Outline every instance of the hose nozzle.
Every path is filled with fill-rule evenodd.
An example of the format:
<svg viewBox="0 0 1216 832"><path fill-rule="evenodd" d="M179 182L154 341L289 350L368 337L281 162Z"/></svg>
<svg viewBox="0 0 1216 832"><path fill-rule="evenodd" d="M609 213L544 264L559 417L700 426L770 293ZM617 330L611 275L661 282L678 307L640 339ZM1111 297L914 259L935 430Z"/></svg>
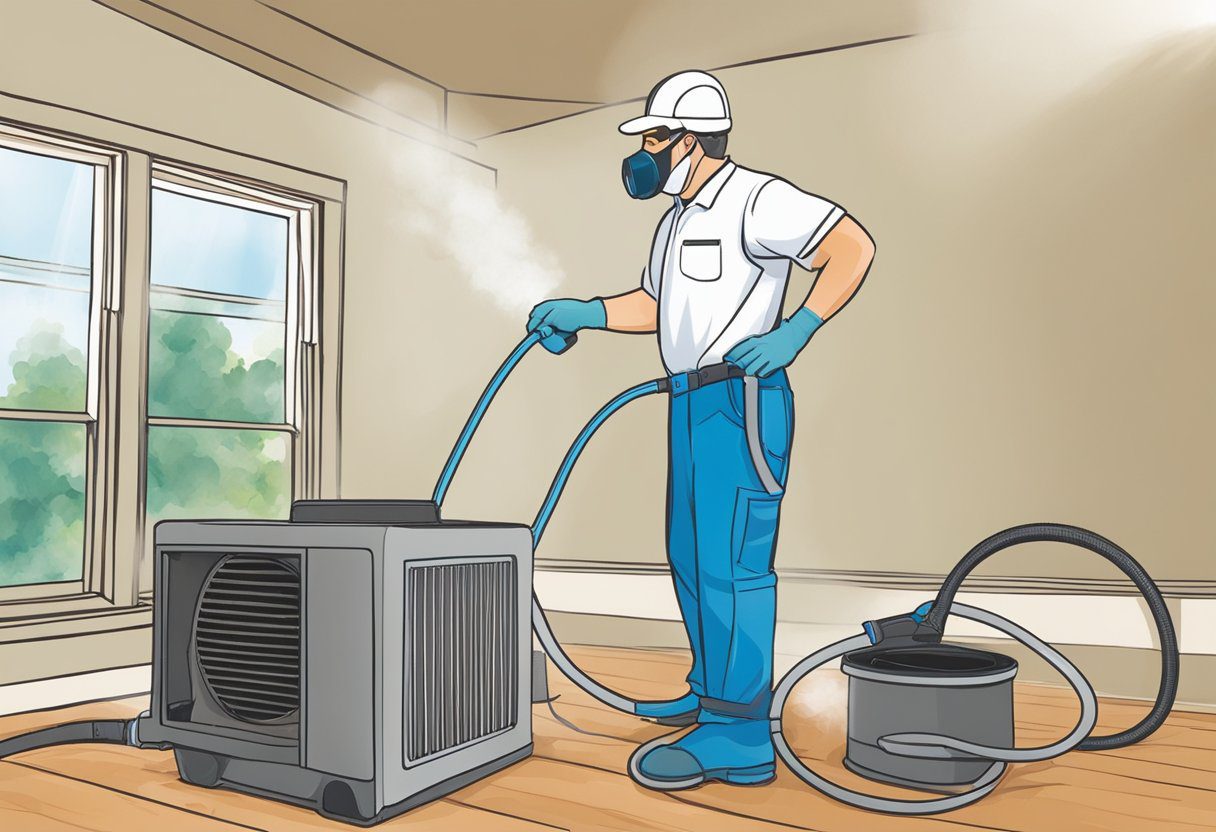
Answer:
<svg viewBox="0 0 1216 832"><path fill-rule="evenodd" d="M931 624L929 620L929 614L933 606L933 601L923 603L910 613L863 622L863 627L873 646L881 642L887 642L892 646L932 643L940 643L944 632Z"/></svg>
<svg viewBox="0 0 1216 832"><path fill-rule="evenodd" d="M562 355L577 343L578 337L575 332L567 332L553 329L547 326L542 326L538 331L541 336L540 345L554 355Z"/></svg>

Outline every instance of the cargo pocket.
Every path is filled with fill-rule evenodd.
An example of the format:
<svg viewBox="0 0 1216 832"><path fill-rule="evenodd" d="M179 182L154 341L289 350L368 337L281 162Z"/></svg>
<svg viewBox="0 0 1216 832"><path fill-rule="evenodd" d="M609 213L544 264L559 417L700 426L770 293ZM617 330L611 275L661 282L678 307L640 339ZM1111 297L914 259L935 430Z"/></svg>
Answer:
<svg viewBox="0 0 1216 832"><path fill-rule="evenodd" d="M735 562L744 570L753 574L766 574L771 571L779 516L780 495L771 495L764 491L740 489L737 494L732 529L732 548L735 554Z"/></svg>
<svg viewBox="0 0 1216 832"><path fill-rule="evenodd" d="M792 392L786 386L766 386L762 380L758 395L759 426L758 431L761 447L764 452L772 475L784 485L787 464L792 444L794 416ZM745 425L744 385L741 379L729 379L727 389L730 406L740 427Z"/></svg>
<svg viewBox="0 0 1216 832"><path fill-rule="evenodd" d="M786 388L776 387L761 387L759 395L760 437L765 452L782 461L788 457L792 438L792 417L791 396Z"/></svg>

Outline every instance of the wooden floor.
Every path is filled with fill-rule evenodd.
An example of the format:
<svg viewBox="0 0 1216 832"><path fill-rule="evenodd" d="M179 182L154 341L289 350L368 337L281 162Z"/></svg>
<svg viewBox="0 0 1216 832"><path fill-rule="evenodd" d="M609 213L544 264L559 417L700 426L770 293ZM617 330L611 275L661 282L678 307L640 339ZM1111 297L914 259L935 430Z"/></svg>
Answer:
<svg viewBox="0 0 1216 832"><path fill-rule="evenodd" d="M628 755L637 744L669 730L607 710L550 672L559 715L594 735L582 734L560 724L544 705L535 708L535 755L452 796L380 825L383 830L630 830L814 830L850 832L956 832L967 829L1083 832L1087 830L1216 830L1216 716L1176 711L1158 733L1145 743L1113 752L1075 752L1050 762L1013 766L995 793L977 805L938 817L898 818L865 813L838 804L805 787L780 766L776 783L754 789L714 785L672 794L653 793L635 785L623 774ZM179 782L171 753L101 746L57 746L0 761L0 830L15 832L50 830L282 830L352 829L298 808L222 790L201 789ZM791 742L818 769L847 785L885 795L918 796L912 792L873 785L842 770L844 681L836 670L824 670L802 683L786 713ZM652 697L678 692L687 660L677 652L577 647L573 652L586 669L624 692ZM1074 725L1078 709L1067 690L1025 685L1017 689L1017 732L1020 745L1042 744ZM143 697L0 718L0 737L68 720L133 715L147 706ZM1104 699L1098 726L1102 733L1129 725L1144 713L1144 704Z"/></svg>

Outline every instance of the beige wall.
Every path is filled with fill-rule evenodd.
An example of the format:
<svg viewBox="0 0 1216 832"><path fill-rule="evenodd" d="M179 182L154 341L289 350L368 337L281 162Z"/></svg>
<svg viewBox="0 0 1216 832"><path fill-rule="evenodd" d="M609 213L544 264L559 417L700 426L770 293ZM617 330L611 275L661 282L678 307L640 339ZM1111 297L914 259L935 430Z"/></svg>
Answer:
<svg viewBox="0 0 1216 832"><path fill-rule="evenodd" d="M730 148L739 162L776 171L845 205L875 234L878 262L859 300L817 337L794 371L800 426L778 564L785 567L943 571L980 536L1015 522L1044 518L1088 524L1129 547L1159 578L1206 578L1214 536L1201 521L1213 501L1209 316L1214 302L1209 251L1213 157L1213 37L1209 29L1096 43L1012 35L993 26L965 29L928 15L925 36L902 42L724 71L738 123ZM416 218L450 211L451 186L483 199L492 172L458 160L437 178L414 175L431 162L399 164L417 145L302 97L84 0L5 3L5 27L21 33L0 52L0 89L106 115L327 173L348 180L342 472L343 496L424 496L482 383L522 332L526 301L499 302L475 285L448 245L451 235L420 233ZM619 188L618 160L633 148L614 129L637 106L627 104L483 142L477 156L500 169L498 198L525 218L538 245L554 253L564 275L556 293L582 296L631 288L662 205L631 202ZM594 334L565 358L536 357L503 394L451 495L448 514L529 521L569 439L609 394L660 370L653 340ZM540 555L629 561L661 559L665 439L662 401L637 403L605 428L582 462ZM996 572L1098 574L1090 567L1024 554L995 566Z"/></svg>
<svg viewBox="0 0 1216 832"><path fill-rule="evenodd" d="M998 20L928 15L925 35L913 40L723 71L736 120L730 151L740 163L774 171L847 206L877 239L877 261L857 301L820 333L793 370L799 423L777 564L784 567L943 572L974 542L1004 526L1040 519L1072 522L1096 529L1126 546L1160 579L1211 579L1214 440L1211 309L1216 308L1211 226L1216 164L1216 30L1210 24L1158 33L1125 20L1043 18ZM619 187L619 159L635 148L614 127L639 107L630 103L500 137L483 144L486 159L500 168L499 191L531 220L540 242L556 251L566 275L559 294L585 296L633 288L663 201L633 203ZM538 362L491 426L461 507L500 506L510 515L535 502L537 455L552 463L583 417L624 384L660 371L652 339L593 335L564 359ZM609 426L582 463L541 555L618 560L661 558L664 426L662 405L649 401ZM1084 559L1061 560L1049 549L1009 556L990 570L999 574L1114 576L1114 571ZM488 332L486 347L507 338Z"/></svg>

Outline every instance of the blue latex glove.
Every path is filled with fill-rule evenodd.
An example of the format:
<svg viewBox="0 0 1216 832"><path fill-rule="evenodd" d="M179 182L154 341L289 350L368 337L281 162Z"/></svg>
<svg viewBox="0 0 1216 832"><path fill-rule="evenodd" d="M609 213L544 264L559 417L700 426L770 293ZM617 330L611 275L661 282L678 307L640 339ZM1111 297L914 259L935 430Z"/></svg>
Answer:
<svg viewBox="0 0 1216 832"><path fill-rule="evenodd" d="M606 327L606 311L602 300L597 298L586 301L567 299L559 299L547 300L534 307L527 322L527 332L533 332L545 327L552 331L561 331L571 333L588 328L602 329Z"/></svg>
<svg viewBox="0 0 1216 832"><path fill-rule="evenodd" d="M745 339L728 351L724 357L726 361L742 368L749 376L765 377L791 364L823 321L810 309L803 307L771 332Z"/></svg>

